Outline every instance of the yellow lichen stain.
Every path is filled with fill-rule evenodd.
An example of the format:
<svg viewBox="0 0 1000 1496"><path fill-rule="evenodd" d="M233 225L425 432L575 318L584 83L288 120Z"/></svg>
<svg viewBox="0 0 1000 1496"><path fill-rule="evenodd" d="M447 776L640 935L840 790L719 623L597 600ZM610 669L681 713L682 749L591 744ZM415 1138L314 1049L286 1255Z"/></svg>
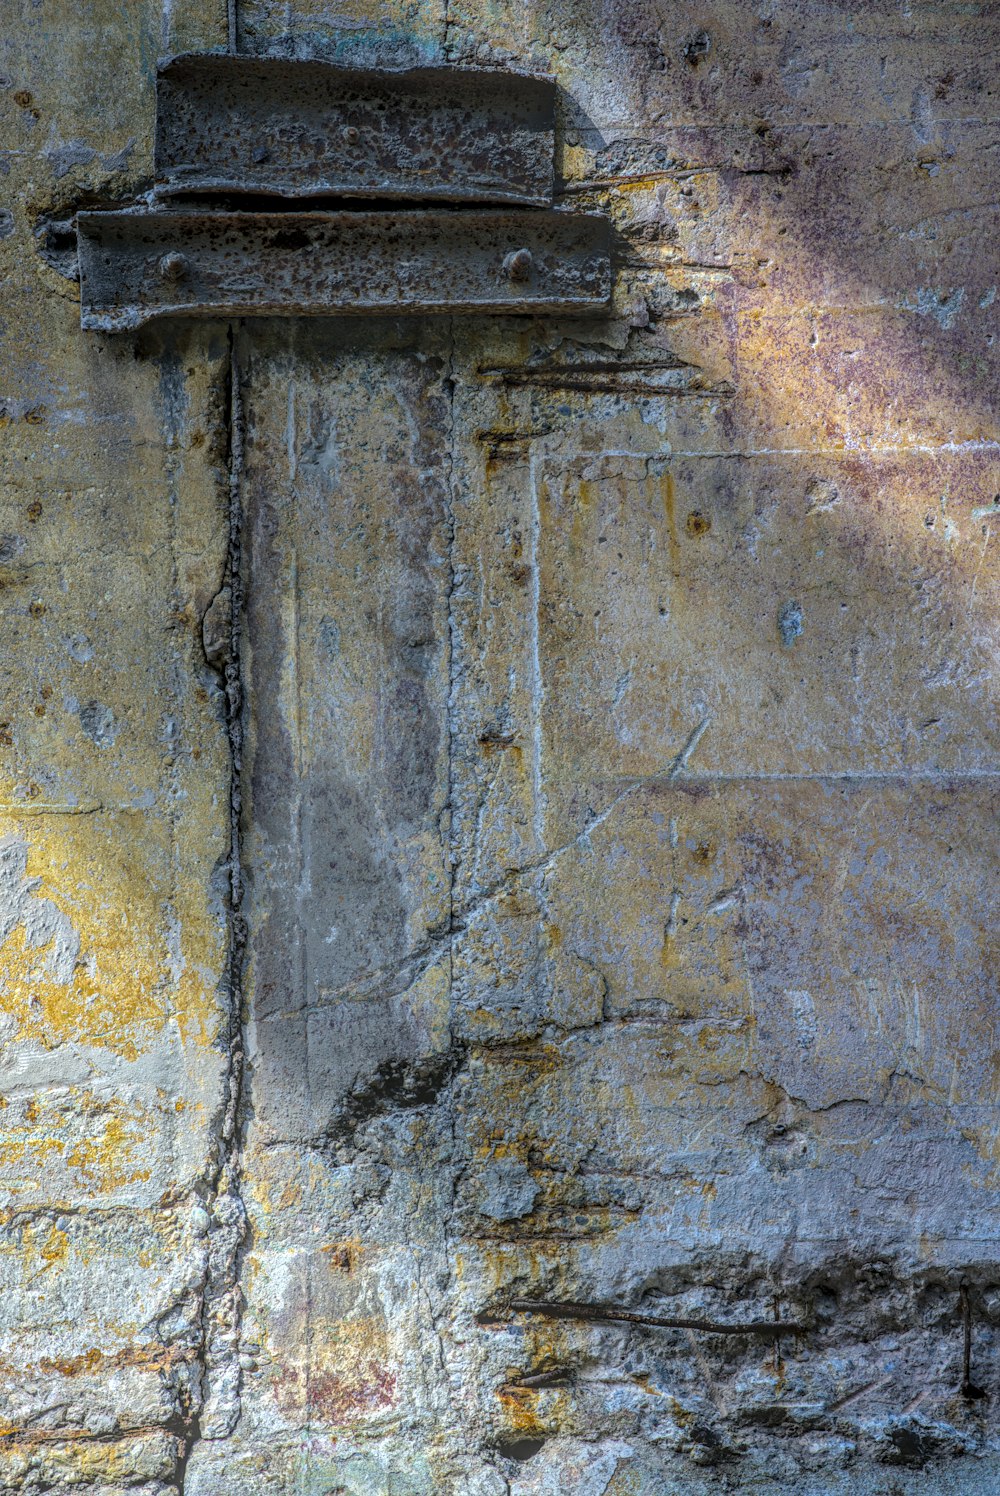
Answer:
<svg viewBox="0 0 1000 1496"><path fill-rule="evenodd" d="M513 769L516 774L521 774L523 770L523 748L509 736L484 735L480 737L479 744L485 758L491 760L502 754Z"/></svg>
<svg viewBox="0 0 1000 1496"><path fill-rule="evenodd" d="M103 1133L100 1137L82 1139L66 1154L66 1161L69 1166L78 1170L86 1183L99 1192L116 1189L129 1184L150 1180L153 1170L148 1167L130 1167L134 1160L147 1155L146 1134L136 1117L131 1128L120 1115L111 1115L108 1119Z"/></svg>
<svg viewBox="0 0 1000 1496"><path fill-rule="evenodd" d="M668 1405L671 1418L676 1425L682 1429L689 1428L696 1420L697 1414L691 1409L687 1408L671 1395L668 1399Z"/></svg>
<svg viewBox="0 0 1000 1496"><path fill-rule="evenodd" d="M159 851L155 837L148 845L120 825L107 825L99 814L75 816L41 814L30 819L31 837L25 836L25 817L8 820L6 844L20 843L27 849L23 878L15 867L8 894L20 903L20 918L0 948L0 995L5 1013L17 1023L14 1038L52 1048L72 1041L106 1050L134 1062L173 1015L187 1036L207 1045L215 1032L218 1015L213 990L197 973L219 969L221 936L210 925L185 928L186 947L179 971L167 948L163 911L170 889L158 886L157 869L147 864ZM31 944L27 925L40 910L58 931L44 944Z"/></svg>
<svg viewBox="0 0 1000 1496"><path fill-rule="evenodd" d="M262 1207L269 1213L282 1214L302 1206L303 1192L301 1181L296 1177L282 1182L281 1188L275 1194L271 1193L270 1182L266 1182L262 1188L254 1191Z"/></svg>
<svg viewBox="0 0 1000 1496"><path fill-rule="evenodd" d="M53 1223L50 1228L45 1240L39 1248L39 1255L47 1267L63 1262L67 1257L69 1249L69 1239L67 1233L61 1230Z"/></svg>
<svg viewBox="0 0 1000 1496"><path fill-rule="evenodd" d="M103 1098L71 1088L44 1109L30 1103L22 1109L19 1121L6 1121L0 1140L0 1171L33 1175L19 1179L19 1187L41 1188L60 1160L66 1168L76 1171L90 1193L99 1194L151 1179L150 1133L159 1130L160 1119L141 1106ZM59 1261L69 1248L62 1233L52 1231L36 1249L46 1268Z"/></svg>
<svg viewBox="0 0 1000 1496"><path fill-rule="evenodd" d="M595 516L599 514L601 483L581 476L575 488L568 548L570 554L580 557L586 565L593 564L594 550L592 533Z"/></svg>
<svg viewBox="0 0 1000 1496"><path fill-rule="evenodd" d="M537 913L537 906L535 900L529 895L525 895L516 891L499 897L496 904L497 918L504 919L534 918Z"/></svg>
<svg viewBox="0 0 1000 1496"><path fill-rule="evenodd" d="M84 1015L97 1020L87 1038L88 1042L98 1042L129 1060L135 1060L140 1052L133 1037L123 1027L117 1032L102 986L85 967L78 966L70 983L63 983L45 974L47 949L28 946L23 926L18 928L8 938L2 952L6 1010L18 1021L18 1037L23 1040L35 1040L48 1048L54 1048L70 1039L81 1037L81 1019ZM144 1017L141 1001L138 1005L137 1023ZM99 1036L93 1032L99 1027Z"/></svg>
<svg viewBox="0 0 1000 1496"><path fill-rule="evenodd" d="M39 1169L43 1176L49 1159L60 1154L65 1145L59 1137L19 1137L14 1129L9 1129L0 1144L0 1167L6 1169L12 1166L22 1166L31 1165Z"/></svg>
<svg viewBox="0 0 1000 1496"><path fill-rule="evenodd" d="M661 1397L665 1395L661 1389L652 1383L651 1377L651 1373L648 1372L632 1373L631 1381L642 1391L652 1396Z"/></svg>
<svg viewBox="0 0 1000 1496"><path fill-rule="evenodd" d="M487 1042L475 1046L475 1053L484 1065L493 1066L519 1065L529 1066L534 1074L540 1075L553 1072L560 1068L563 1062L558 1046L537 1040L503 1043ZM495 1015L486 1009L478 1009L475 1016L481 1016L485 1027L495 1022ZM512 1084L518 1093L523 1082L521 1076L517 1076Z"/></svg>

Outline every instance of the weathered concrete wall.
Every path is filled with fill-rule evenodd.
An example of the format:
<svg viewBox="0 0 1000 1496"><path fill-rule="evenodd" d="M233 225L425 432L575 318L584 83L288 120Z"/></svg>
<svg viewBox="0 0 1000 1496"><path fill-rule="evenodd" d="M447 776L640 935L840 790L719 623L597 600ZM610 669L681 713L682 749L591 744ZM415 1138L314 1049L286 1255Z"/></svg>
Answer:
<svg viewBox="0 0 1000 1496"><path fill-rule="evenodd" d="M281 1L6 2L0 15L2 401L0 1033L0 1490L203 1496L526 1496L685 1492L988 1493L1000 1483L1000 1193L997 1180L996 679L1000 433L997 428L997 8L991 2L710 0L705 4ZM353 58L505 59L553 70L559 82L561 200L608 211L617 226L615 312L600 320L205 323L116 339L83 334L60 222L81 204L127 201L149 184L155 58L228 44L245 50ZM596 1307L727 1325L778 1318L804 1327L775 1339L609 1322ZM962 1393L964 1321L977 1397Z"/></svg>

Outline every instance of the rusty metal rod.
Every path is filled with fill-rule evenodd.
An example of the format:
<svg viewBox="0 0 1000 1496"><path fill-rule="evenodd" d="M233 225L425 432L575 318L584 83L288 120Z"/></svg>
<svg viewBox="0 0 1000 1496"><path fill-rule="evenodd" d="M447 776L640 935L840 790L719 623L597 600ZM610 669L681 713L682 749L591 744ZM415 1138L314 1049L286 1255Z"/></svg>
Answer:
<svg viewBox="0 0 1000 1496"><path fill-rule="evenodd" d="M810 1327L800 1322L773 1320L761 1320L731 1323L688 1317L664 1317L611 1306L568 1301L556 1302L528 1299L514 1299L510 1305L511 1312L531 1314L553 1319L573 1319L596 1322L618 1322L658 1328L681 1329L728 1335L755 1335L773 1339L783 1334L806 1334Z"/></svg>

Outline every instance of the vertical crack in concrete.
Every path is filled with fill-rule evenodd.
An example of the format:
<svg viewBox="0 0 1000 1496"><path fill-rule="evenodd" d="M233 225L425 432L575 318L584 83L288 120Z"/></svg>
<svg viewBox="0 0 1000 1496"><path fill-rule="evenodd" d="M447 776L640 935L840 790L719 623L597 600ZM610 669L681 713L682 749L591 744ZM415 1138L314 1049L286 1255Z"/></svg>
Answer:
<svg viewBox="0 0 1000 1496"><path fill-rule="evenodd" d="M447 769L447 816L443 827L448 873L448 931L454 930L455 889L456 871L454 825L455 786L454 782L455 760L454 707L456 687L456 628L453 612L453 603L456 586L455 544L456 540L455 478L455 417L456 395L455 362L456 352L454 318L449 323L448 358L444 380L448 400L444 446L447 560L448 574L446 605L447 688L445 714ZM450 975L453 975L453 962L449 946Z"/></svg>
<svg viewBox="0 0 1000 1496"><path fill-rule="evenodd" d="M208 1181L208 1253L202 1291L200 1349L202 1380L200 1407L184 1424L175 1474L177 1491L184 1496L187 1469L195 1447L202 1439L227 1437L235 1427L240 1415L240 1262L246 1224L241 1192L241 1154L245 1069L245 1030L243 1008L243 972L247 939L242 858L242 788L244 687L242 649L244 605L243 502L244 424L237 328L229 327L228 399L226 408L228 532L225 584L229 593L228 642L224 676L225 716L230 758L229 819L229 933L226 978L228 1017L225 1040L228 1063L224 1113L216 1154Z"/></svg>
<svg viewBox="0 0 1000 1496"><path fill-rule="evenodd" d="M230 1104L222 1140L230 1147L235 1164L239 1166L240 1122L239 1108L242 1097L244 1052L243 973L247 934L243 905L244 887L242 857L242 792L244 687L242 645L244 606L243 536L243 503L244 427L240 368L235 327L230 329L229 451L228 456L228 547L227 568L230 591L229 648L225 671L226 723L230 752L230 843L229 866L230 898L230 936L228 969L230 1001Z"/></svg>
<svg viewBox="0 0 1000 1496"><path fill-rule="evenodd" d="M451 937L455 928L455 889L457 873L455 827L456 786L455 719L458 647L454 614L454 599L457 583L456 560L456 348L455 319L450 318L448 352L444 383L448 401L444 445L447 558L448 573L445 622L447 659L447 689L445 707L447 770L447 812L443 825L443 850L447 865L448 891L448 930ZM446 1104L451 1128L451 1169L450 1202L441 1225L449 1286L453 1284L452 1224L455 1212L460 1171L457 1162L457 1119L455 1106ZM454 1012L454 939L449 937L448 951L449 1054L455 1055ZM428 1295L428 1303L438 1344L439 1365L444 1383L448 1381L447 1359L443 1332L432 1300ZM459 1067L456 1063L452 1068L452 1080Z"/></svg>

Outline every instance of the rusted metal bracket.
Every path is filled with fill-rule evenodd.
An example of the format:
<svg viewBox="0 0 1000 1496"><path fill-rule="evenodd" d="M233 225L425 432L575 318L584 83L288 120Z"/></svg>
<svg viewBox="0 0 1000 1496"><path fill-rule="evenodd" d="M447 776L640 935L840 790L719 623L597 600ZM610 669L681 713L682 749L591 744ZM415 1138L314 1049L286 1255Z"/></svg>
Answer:
<svg viewBox="0 0 1000 1496"><path fill-rule="evenodd" d="M156 195L173 206L77 215L82 327L108 331L128 330L160 316L583 312L606 309L611 292L610 225L603 217L559 211L550 207L554 172L554 83L535 75L440 67L376 73L321 63L206 55L177 58L160 69L157 86ZM318 211L317 199L369 199L358 211ZM282 211L259 211L261 196L281 201ZM371 199L398 203L396 210L372 210Z"/></svg>
<svg viewBox="0 0 1000 1496"><path fill-rule="evenodd" d="M237 316L277 315L547 312L590 309L606 304L610 291L609 226L602 217L553 212L495 210L470 212L186 213L85 212L78 215L83 328L111 331L130 329L165 314Z"/></svg>
<svg viewBox="0 0 1000 1496"><path fill-rule="evenodd" d="M543 206L551 202L553 187L555 87L552 79L528 74L436 66L385 72L346 68L322 62L188 54L166 64L158 74L155 166L159 195L252 193L297 198L325 196Z"/></svg>

